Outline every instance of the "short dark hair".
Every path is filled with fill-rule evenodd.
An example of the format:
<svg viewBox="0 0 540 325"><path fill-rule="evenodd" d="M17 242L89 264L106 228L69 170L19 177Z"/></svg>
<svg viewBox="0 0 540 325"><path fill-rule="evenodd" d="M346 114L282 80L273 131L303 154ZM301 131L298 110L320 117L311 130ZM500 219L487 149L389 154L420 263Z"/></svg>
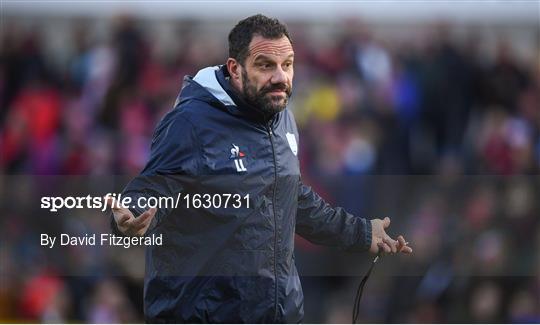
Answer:
<svg viewBox="0 0 540 325"><path fill-rule="evenodd" d="M229 47L229 57L236 59L239 63L243 65L249 53L249 45L254 35L259 35L265 38L276 39L286 36L292 44L292 42L286 26L277 19L268 17L261 14L257 14L241 20L230 32L228 37Z"/></svg>

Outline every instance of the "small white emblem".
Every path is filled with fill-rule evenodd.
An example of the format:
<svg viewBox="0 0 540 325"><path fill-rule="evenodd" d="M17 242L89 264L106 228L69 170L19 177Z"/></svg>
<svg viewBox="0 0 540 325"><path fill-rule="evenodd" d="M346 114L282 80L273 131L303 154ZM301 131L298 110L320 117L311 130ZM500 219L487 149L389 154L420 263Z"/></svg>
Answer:
<svg viewBox="0 0 540 325"><path fill-rule="evenodd" d="M232 143L232 148L230 149L231 155L228 159L234 159L234 162L237 172L243 172L247 171L247 170L242 160L245 156L245 153L242 152L237 145L233 144Z"/></svg>
<svg viewBox="0 0 540 325"><path fill-rule="evenodd" d="M295 135L291 133L287 132L286 135L288 142L292 152L296 157L298 150L298 148Z"/></svg>

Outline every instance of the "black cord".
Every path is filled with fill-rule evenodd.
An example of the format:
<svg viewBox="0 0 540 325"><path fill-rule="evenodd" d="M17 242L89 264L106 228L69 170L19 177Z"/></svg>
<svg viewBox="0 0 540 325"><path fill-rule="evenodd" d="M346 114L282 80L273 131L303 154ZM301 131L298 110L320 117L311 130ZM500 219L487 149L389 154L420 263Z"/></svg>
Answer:
<svg viewBox="0 0 540 325"><path fill-rule="evenodd" d="M360 302L363 291L366 283L374 267L378 260L380 255L377 255L372 262L372 263L368 271L360 283L357 290L353 308L352 321L353 324L356 324L358 319L360 308Z"/></svg>

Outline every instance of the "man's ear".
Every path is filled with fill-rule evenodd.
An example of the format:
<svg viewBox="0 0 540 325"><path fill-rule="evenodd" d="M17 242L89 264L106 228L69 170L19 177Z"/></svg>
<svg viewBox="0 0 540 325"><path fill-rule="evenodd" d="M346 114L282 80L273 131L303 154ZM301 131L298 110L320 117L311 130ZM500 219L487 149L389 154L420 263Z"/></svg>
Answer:
<svg viewBox="0 0 540 325"><path fill-rule="evenodd" d="M242 78L241 80L243 66L242 68L241 64L235 59L233 58L228 58L226 65L230 76L230 83L234 89L235 89L240 92L242 92Z"/></svg>
<svg viewBox="0 0 540 325"><path fill-rule="evenodd" d="M236 59L232 58L228 58L226 63L229 74L230 75L232 80L236 81L240 81L241 73L241 68L242 68Z"/></svg>

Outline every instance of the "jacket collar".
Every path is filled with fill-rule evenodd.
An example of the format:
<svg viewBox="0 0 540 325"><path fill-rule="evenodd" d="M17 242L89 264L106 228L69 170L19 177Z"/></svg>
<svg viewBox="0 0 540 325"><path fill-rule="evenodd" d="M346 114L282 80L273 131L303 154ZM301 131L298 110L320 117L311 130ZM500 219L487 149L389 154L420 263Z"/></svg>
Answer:
<svg viewBox="0 0 540 325"><path fill-rule="evenodd" d="M230 76L225 65L221 65L219 66L208 67L199 71L192 79L195 82L201 86L213 96L221 105L225 106L228 111L234 115L242 116L254 122L266 125L274 125L280 114L267 115L261 109L247 103L238 92L234 89L230 83Z"/></svg>

